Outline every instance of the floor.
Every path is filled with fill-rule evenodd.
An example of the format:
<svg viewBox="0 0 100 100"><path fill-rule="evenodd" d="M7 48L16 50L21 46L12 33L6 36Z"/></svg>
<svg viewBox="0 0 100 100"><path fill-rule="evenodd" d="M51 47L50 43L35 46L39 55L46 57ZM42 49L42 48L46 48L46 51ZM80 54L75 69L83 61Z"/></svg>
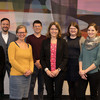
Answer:
<svg viewBox="0 0 100 100"><path fill-rule="evenodd" d="M0 98L0 100L9 100L9 96L7 95L2 98ZM63 95L62 100L70 100L69 96L64 96ZM87 95L86 100L90 100L89 95L88 97ZM38 100L37 97L38 96L35 96L35 100ZM46 97L47 96L44 96L44 100L47 100Z"/></svg>

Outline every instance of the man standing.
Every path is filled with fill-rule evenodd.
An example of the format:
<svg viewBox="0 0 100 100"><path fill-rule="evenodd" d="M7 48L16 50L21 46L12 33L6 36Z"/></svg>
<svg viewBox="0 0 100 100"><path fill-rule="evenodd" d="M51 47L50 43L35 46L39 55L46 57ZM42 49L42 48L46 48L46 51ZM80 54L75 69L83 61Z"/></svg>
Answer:
<svg viewBox="0 0 100 100"><path fill-rule="evenodd" d="M42 24L39 20L35 20L33 23L33 26L34 34L28 36L26 40L27 42L27 43L31 44L32 48L34 63L34 71L32 75L30 87L29 96L29 100L34 100L34 90L36 79L37 77L38 79L38 100L43 100L43 87L44 83L43 85L44 81L43 83L44 79L43 78L42 67L40 63L40 53L42 42L45 38L46 40L46 37L42 35L41 36Z"/></svg>
<svg viewBox="0 0 100 100"><path fill-rule="evenodd" d="M8 77L10 74L10 70L11 66L8 59L8 47L11 42L16 40L17 38L15 37L17 36L8 31L10 27L10 20L8 18L4 18L2 19L1 20L1 27L2 31L0 33L0 46L2 46L4 50L5 54L5 65L3 78L4 80L5 73L7 69ZM4 88L1 94L3 95L4 93Z"/></svg>

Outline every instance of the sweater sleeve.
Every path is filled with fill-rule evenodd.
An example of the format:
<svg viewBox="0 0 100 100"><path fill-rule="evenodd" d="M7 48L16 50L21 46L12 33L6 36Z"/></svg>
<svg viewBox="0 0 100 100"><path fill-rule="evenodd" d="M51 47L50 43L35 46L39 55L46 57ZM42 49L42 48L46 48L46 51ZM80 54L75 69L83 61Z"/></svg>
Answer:
<svg viewBox="0 0 100 100"><path fill-rule="evenodd" d="M80 46L80 50L81 52L81 48L85 41L85 38L82 36L79 41Z"/></svg>
<svg viewBox="0 0 100 100"><path fill-rule="evenodd" d="M85 44L83 44L80 52L79 61L82 61L83 55L83 45Z"/></svg>
<svg viewBox="0 0 100 100"><path fill-rule="evenodd" d="M94 63L96 67L100 65L100 45L99 43L97 54L96 61L95 59Z"/></svg>
<svg viewBox="0 0 100 100"><path fill-rule="evenodd" d="M16 59L15 54L16 56L16 50L15 43L13 42L11 42L8 49L8 55L10 63L12 66L13 67L18 71L24 74L24 73L28 70L26 69L19 64L16 60L15 57Z"/></svg>
<svg viewBox="0 0 100 100"><path fill-rule="evenodd" d="M30 54L31 52L30 59L30 69L33 73L34 69L34 62L32 54L32 49L31 45L29 45L30 47Z"/></svg>
<svg viewBox="0 0 100 100"><path fill-rule="evenodd" d="M40 62L44 70L47 66L46 65L46 61L45 57L46 59L44 47L45 45L45 39L42 43L40 55Z"/></svg>

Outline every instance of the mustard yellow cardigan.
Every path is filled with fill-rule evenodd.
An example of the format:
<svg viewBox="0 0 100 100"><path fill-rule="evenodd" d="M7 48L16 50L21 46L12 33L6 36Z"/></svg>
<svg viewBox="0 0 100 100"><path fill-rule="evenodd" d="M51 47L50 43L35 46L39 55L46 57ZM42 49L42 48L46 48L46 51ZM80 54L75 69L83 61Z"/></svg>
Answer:
<svg viewBox="0 0 100 100"><path fill-rule="evenodd" d="M27 70L31 70L33 73L34 65L33 63L35 62L33 62L32 51L31 45L29 45L29 48L25 49L19 47L15 42L11 42L8 49L8 55L9 61L12 67L11 66L11 70L10 75L15 75L16 76L23 75Z"/></svg>

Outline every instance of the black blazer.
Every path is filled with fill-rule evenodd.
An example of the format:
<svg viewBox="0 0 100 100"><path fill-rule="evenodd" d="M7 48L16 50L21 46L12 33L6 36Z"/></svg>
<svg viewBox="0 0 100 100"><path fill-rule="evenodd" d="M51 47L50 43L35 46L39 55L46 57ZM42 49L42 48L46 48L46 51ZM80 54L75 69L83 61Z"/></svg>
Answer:
<svg viewBox="0 0 100 100"><path fill-rule="evenodd" d="M5 54L2 46L0 46L0 77L2 74L4 69L5 61Z"/></svg>
<svg viewBox="0 0 100 100"><path fill-rule="evenodd" d="M59 38L58 40L57 38L57 43L56 58L56 69L59 68L61 68L62 71L66 71L67 68L66 67L68 55L67 46L67 44L65 40L61 38ZM49 68L49 70L51 70L50 61L50 40L52 39L48 38L42 42L42 45L40 57L40 62L44 70L46 67Z"/></svg>

